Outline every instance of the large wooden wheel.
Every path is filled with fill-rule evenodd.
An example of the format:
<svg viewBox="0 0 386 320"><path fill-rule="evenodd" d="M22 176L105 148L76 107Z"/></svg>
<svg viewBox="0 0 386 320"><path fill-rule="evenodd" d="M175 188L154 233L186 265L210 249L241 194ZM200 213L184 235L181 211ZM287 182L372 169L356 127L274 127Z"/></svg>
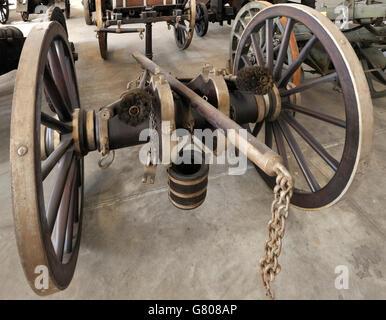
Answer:
<svg viewBox="0 0 386 320"><path fill-rule="evenodd" d="M0 23L5 24L7 22L9 15L9 1L7 0L0 0Z"/></svg>
<svg viewBox="0 0 386 320"><path fill-rule="evenodd" d="M307 209L317 209L329 206L339 200L345 193L352 182L360 162L367 154L372 144L373 123L372 104L363 70L353 49L345 37L328 18L308 6L281 4L264 9L255 16L246 27L240 39L235 56L233 72L235 74L244 67L253 63L249 55L251 49L259 64L265 66L270 70L279 93L281 104L281 112L277 118L267 117L264 122L257 123L253 129L253 134L264 139L266 144L274 149L282 156L285 164L295 178L295 189L292 202L295 206ZM335 72L319 75L314 69L304 64L313 45L325 51ZM291 63L288 59L288 47L292 30L299 26L305 27L309 32L309 39L301 49L296 59ZM284 18L288 20L276 54L274 48L273 21ZM302 65L308 76L297 87L292 83L293 75ZM262 55L259 43L259 35L262 30L265 34L266 44L266 56ZM259 171L268 184L273 188L274 180ZM342 94L332 90L335 81L339 81Z"/></svg>
<svg viewBox="0 0 386 320"><path fill-rule="evenodd" d="M101 0L97 0L95 1L96 11L96 22L98 30L103 28L104 27L103 18L105 14L105 2ZM97 35L100 52L102 59L106 60L108 55L107 34L106 32L97 31Z"/></svg>
<svg viewBox="0 0 386 320"><path fill-rule="evenodd" d="M248 24L257 13L266 8L272 6L272 3L265 1L250 1L240 9L236 16L231 30L230 47L230 64L232 68L238 44L244 31ZM277 49L280 43L280 38L284 31L287 20L285 17L273 20L273 32L276 36L275 42L275 46ZM287 59L288 59L290 63L297 57L299 53L296 39L294 33L291 33L288 49ZM263 55L265 55L265 35L263 29L259 34L259 44ZM300 84L301 72L300 68L294 73L292 82L296 85ZM248 54L253 57L253 51L251 50Z"/></svg>
<svg viewBox="0 0 386 320"><path fill-rule="evenodd" d="M83 185L83 159L74 152L72 117L80 108L77 84L73 58L66 34L62 26L56 22L45 22L33 28L25 42L19 63L12 108L10 153L13 207L17 244L23 268L27 279L32 289L39 295L45 295L67 287L72 278L76 264L80 242L82 217ZM45 281L37 278L42 272L47 267L48 286L45 285Z"/></svg>
<svg viewBox="0 0 386 320"><path fill-rule="evenodd" d="M188 15L189 19L181 19L174 24L174 31L175 39L177 46L180 50L184 50L188 48L192 40L194 34L196 15L196 0L189 0L184 2L185 5L182 10L183 10L182 15Z"/></svg>
<svg viewBox="0 0 386 320"><path fill-rule="evenodd" d="M205 3L199 2L201 3L197 3L196 8L196 15L195 28L196 34L200 37L201 37L205 36L208 30L209 20L208 14L208 10Z"/></svg>
<svg viewBox="0 0 386 320"><path fill-rule="evenodd" d="M90 10L89 0L83 0L83 9L85 22L87 25L91 25L93 24L92 17L92 12Z"/></svg>

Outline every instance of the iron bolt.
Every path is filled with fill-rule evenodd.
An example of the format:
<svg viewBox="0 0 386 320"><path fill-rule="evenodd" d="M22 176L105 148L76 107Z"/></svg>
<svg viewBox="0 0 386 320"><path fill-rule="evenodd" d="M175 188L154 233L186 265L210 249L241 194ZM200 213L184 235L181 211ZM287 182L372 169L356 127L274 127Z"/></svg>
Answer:
<svg viewBox="0 0 386 320"><path fill-rule="evenodd" d="M17 152L19 156L23 156L28 152L28 148L25 146L20 146L17 151Z"/></svg>

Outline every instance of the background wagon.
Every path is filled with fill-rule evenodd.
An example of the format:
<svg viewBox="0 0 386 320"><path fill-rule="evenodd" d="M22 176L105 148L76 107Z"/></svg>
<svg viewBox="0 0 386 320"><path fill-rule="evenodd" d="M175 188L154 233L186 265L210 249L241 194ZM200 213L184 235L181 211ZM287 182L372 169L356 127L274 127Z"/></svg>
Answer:
<svg viewBox="0 0 386 320"><path fill-rule="evenodd" d="M161 22L166 22L169 29L173 29L177 46L181 50L188 48L193 38L196 9L196 0L104 0L83 0L85 20L87 24L92 24L92 14L95 10L95 22L97 26L97 34L99 43L100 53L103 59L107 59L107 33L139 33L141 37L145 31L146 36L146 56L151 59L153 55L152 50L152 23ZM145 24L145 28L124 28L123 25L132 24L141 24Z"/></svg>

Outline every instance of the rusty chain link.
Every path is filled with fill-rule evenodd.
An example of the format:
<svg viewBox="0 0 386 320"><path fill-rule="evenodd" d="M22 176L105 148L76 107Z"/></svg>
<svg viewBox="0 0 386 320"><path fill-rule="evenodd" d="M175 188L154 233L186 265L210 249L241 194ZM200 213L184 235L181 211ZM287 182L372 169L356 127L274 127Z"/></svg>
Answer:
<svg viewBox="0 0 386 320"><path fill-rule="evenodd" d="M268 238L264 245L264 255L259 262L261 279L267 296L274 300L274 295L270 285L274 280L276 275L280 274L281 267L278 261L281 252L283 239L285 232L285 223L289 213L289 207L293 191L294 182L292 177L286 168L280 163L276 168L277 177L276 178L276 184L274 188L274 199L271 208L272 216L268 223Z"/></svg>

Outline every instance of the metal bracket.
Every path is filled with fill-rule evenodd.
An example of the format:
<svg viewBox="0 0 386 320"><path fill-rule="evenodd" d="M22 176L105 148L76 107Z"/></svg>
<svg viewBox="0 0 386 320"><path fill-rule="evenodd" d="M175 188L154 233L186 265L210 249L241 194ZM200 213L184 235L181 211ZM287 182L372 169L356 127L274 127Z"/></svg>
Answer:
<svg viewBox="0 0 386 320"><path fill-rule="evenodd" d="M98 119L98 131L99 141L98 150L101 152L102 156L106 156L108 154L109 150L108 126L108 121L111 115L109 109L105 108L104 108L97 113Z"/></svg>
<svg viewBox="0 0 386 320"><path fill-rule="evenodd" d="M199 89L204 94L208 96L212 95L217 101L218 109L224 114L229 117L230 113L230 100L229 91L224 78L225 74L226 73L224 69L217 69L209 64L205 64L200 73L198 77L197 77L188 84L189 89Z"/></svg>
<svg viewBox="0 0 386 320"><path fill-rule="evenodd" d="M146 164L144 167L144 174L142 180L143 183L147 183L149 177L149 182L150 184L154 184L156 172L156 165L154 159L152 159L151 151L149 150L147 154L147 159Z"/></svg>
<svg viewBox="0 0 386 320"><path fill-rule="evenodd" d="M156 130L159 132L161 140L160 141L162 148L162 153L160 156L162 161L166 167L169 167L173 161L177 158L177 154L175 146L177 145L177 141L173 138L174 130L176 129L174 101L171 89L168 83L165 79L164 75L159 73L159 70L155 70L156 72L152 77L150 81L150 85L157 100L159 104L160 112L160 127Z"/></svg>

